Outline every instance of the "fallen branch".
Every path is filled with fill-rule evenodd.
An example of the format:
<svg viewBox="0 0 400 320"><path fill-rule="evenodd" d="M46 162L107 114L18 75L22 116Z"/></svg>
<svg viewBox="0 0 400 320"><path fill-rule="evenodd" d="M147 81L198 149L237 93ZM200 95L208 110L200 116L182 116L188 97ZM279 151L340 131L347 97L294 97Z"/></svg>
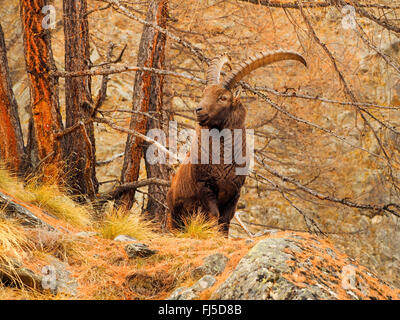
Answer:
<svg viewBox="0 0 400 320"><path fill-rule="evenodd" d="M11 213L12 216L15 216L23 222L31 226L43 226L50 230L55 230L55 228L50 225L39 218L25 207L21 205L16 202L9 196L2 192L0 192L0 202L3 206L5 214Z"/></svg>

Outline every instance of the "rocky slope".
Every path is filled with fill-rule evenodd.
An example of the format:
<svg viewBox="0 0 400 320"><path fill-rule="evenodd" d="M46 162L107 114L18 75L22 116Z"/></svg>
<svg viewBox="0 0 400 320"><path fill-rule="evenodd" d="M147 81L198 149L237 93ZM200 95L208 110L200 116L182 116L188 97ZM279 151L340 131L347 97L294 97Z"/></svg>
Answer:
<svg viewBox="0 0 400 320"><path fill-rule="evenodd" d="M171 1L169 28L173 32L201 48L210 56L227 51L237 60L260 50L280 48L307 49L307 58L310 62L308 74L296 74L284 68L267 69L269 77L265 80L265 70L261 70L248 81L261 86L267 85L278 90L294 88L300 93L320 96L343 101L342 88L335 73L327 67L327 59L306 35L294 32L284 12L246 4L239 1L188 1L183 7L179 1ZM300 131L284 118L282 123L271 121L261 128L268 138L267 152L274 159L277 170L302 178L306 182L312 181L311 186L329 193L363 202L384 203L396 200L386 182L382 164L367 155L353 152L339 141L331 137L314 136L315 132ZM316 205L311 201L300 202L329 234L329 239L341 250L384 278L399 286L400 258L400 235L397 218L385 216L369 216L356 210L350 211L345 208ZM361 100L387 105L397 96L399 76L374 51L364 47L352 32L342 30L340 10L316 10L312 15L320 37L338 58L338 63ZM249 179L242 196L241 209L252 233L262 232L266 228L308 230L303 217L277 193ZM111 10L104 10L90 15L92 63L103 63L108 42L113 41L118 45L117 52L127 43L128 46L122 63L135 66L142 25ZM345 136L353 144L362 146L373 152L379 152L375 139L363 138L352 108L310 101L300 102L272 97L295 114ZM6 39L10 68L22 124L25 134L28 123L27 107L29 102L29 89L26 81L18 1L0 0L0 16ZM105 112L118 108L130 110L134 73L111 76L107 100L104 107ZM186 110L195 106L202 88L168 78L165 93L165 102L172 108ZM99 126L96 130L98 160L104 160L124 151L126 136ZM189 72L201 77L204 66L195 62L170 40L167 54L168 68ZM377 28L369 20L361 19L360 21L383 52L397 59L399 55L399 39ZM57 67L63 70L64 50L61 1L54 1L57 11L57 27L52 32L52 43ZM243 95L249 105L249 124L255 127L266 119L274 119L274 111L257 99ZM121 158L97 169L100 182L119 179L122 162ZM398 149L398 138L376 126L380 136L396 158ZM129 122L129 115L107 113L124 126ZM135 13L144 18L146 1L135 5ZM399 122L396 112L384 116L396 127ZM234 224L232 235L242 237L247 236ZM63 79L60 80L60 106L64 106ZM93 93L99 88L99 78L93 78ZM90 9L104 4L89 0ZM101 191L109 190L113 185L105 182ZM142 204L143 197L139 196L138 203ZM192 123L185 119L185 126ZM299 159L292 158L299 153ZM189 282L187 288L194 284Z"/></svg>
<svg viewBox="0 0 400 320"><path fill-rule="evenodd" d="M183 238L178 234L151 234L145 239L140 240L121 234L112 239L105 239L97 232L74 227L33 204L1 192L0 201L3 207L0 218L17 218L22 225L14 225L14 235L9 232L4 235L8 224L7 220L0 220L0 299L15 297L57 299L158 299L181 300L206 299L250 300L367 299L400 299L400 290L388 283L335 248L329 240L306 233L270 230L265 235L246 239L228 239L217 235L204 240ZM17 234L25 235L28 239L10 248L6 243ZM30 288L36 294L27 294L23 289Z"/></svg>
<svg viewBox="0 0 400 320"><path fill-rule="evenodd" d="M236 268L229 276L211 295L211 299L230 299L239 300L243 299L260 300L291 300L338 299L343 300L354 299L358 300L367 299L400 299L400 291L392 286L384 282L353 260L339 252L327 241L305 233L280 232L272 235L258 242L240 262Z"/></svg>

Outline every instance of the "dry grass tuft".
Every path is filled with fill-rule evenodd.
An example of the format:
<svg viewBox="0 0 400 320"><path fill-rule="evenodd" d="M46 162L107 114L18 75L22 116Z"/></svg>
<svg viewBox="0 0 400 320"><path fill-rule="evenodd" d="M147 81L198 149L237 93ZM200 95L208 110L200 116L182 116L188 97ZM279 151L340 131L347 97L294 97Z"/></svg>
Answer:
<svg viewBox="0 0 400 320"><path fill-rule="evenodd" d="M108 239L113 239L119 235L125 235L130 236L139 240L143 240L151 238L154 236L153 228L153 224L149 221L145 220L143 216L138 212L132 211L128 212L121 210L116 210L109 206L109 208L106 212L105 216L101 222L98 231L103 238Z"/></svg>
<svg viewBox="0 0 400 320"><path fill-rule="evenodd" d="M0 218L0 261L4 260L11 257L15 259L21 258L19 257L24 248L28 246L28 241L25 233L20 225L15 221L2 218Z"/></svg>
<svg viewBox="0 0 400 320"><path fill-rule="evenodd" d="M30 192L31 196L30 202L59 218L69 223L74 226L86 228L90 225L91 221L90 216L91 218L90 210L86 206L79 204L65 194L55 185L43 185L37 184L34 180L27 183L26 190Z"/></svg>
<svg viewBox="0 0 400 320"><path fill-rule="evenodd" d="M37 229L30 232L30 241L35 251L31 251L37 256L43 254L46 256L49 255L53 256L62 261L70 263L76 259L82 259L82 252L85 248L82 239L58 232L41 229Z"/></svg>
<svg viewBox="0 0 400 320"><path fill-rule="evenodd" d="M142 299L153 299L155 298L164 292L172 290L175 286L176 282L174 275L164 271L158 271L153 274L149 274L145 272L138 272L127 277L126 286L136 295Z"/></svg>
<svg viewBox="0 0 400 320"><path fill-rule="evenodd" d="M12 286L22 286L17 271L19 261L21 261L24 255L24 251L29 250L30 245L26 235L23 229L16 221L0 218L0 277L6 277Z"/></svg>
<svg viewBox="0 0 400 320"><path fill-rule="evenodd" d="M16 197L24 201L30 201L31 199L29 192L27 192L24 188L23 183L19 180L17 176L13 174L5 167L4 163L0 162L0 189L2 189L6 191Z"/></svg>
<svg viewBox="0 0 400 320"><path fill-rule="evenodd" d="M54 216L63 220L77 227L86 227L90 225L90 209L77 203L63 192L66 190L61 190L56 184L40 184L37 177L31 177L25 186L18 178L7 170L4 165L0 163L0 188L22 201L33 204L43 209Z"/></svg>
<svg viewBox="0 0 400 320"><path fill-rule="evenodd" d="M190 238L199 239L203 240L212 238L223 237L220 227L216 219L212 219L208 217L205 213L201 212L197 212L197 213L191 216L184 219L182 228L177 235L177 237L184 238Z"/></svg>

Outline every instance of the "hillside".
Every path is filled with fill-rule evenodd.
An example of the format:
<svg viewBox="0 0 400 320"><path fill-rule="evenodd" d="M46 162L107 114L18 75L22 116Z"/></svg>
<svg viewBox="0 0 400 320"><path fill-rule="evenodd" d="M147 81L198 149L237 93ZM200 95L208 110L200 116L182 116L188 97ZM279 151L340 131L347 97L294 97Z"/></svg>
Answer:
<svg viewBox="0 0 400 320"><path fill-rule="evenodd" d="M46 191L46 196L53 201L37 202L38 189L26 189L2 169L0 183L1 202L3 207L0 228L0 299L169 299L180 300L205 299L278 299L400 299L400 291L382 280L352 259L341 253L327 240L306 233L270 231L265 235L257 238L227 239L214 230L199 230L195 233L160 234L155 227L139 219L116 218L100 222L91 220L88 209L74 205L75 216L59 216L61 212L74 202L53 188ZM3 190L11 187L20 197L11 196ZM31 202L21 201L31 194Z"/></svg>
<svg viewBox="0 0 400 320"><path fill-rule="evenodd" d="M111 73L107 81L107 91L87 134L94 140L91 165L98 188L80 195L67 183L75 169L68 168L70 149L87 137L79 137L62 152L67 162L54 166L64 173L43 183L41 171L54 153L39 156L32 136L33 106L31 72L27 69L20 1L0 0L0 23L3 30L10 77L30 169L18 178L0 155L0 299L31 299L298 299L399 299L400 245L400 150L399 146L400 62L399 1L340 1L335 4L321 0L316 6L304 1L168 1L168 13L163 13L165 29L146 45L142 41L153 29L146 24L151 5L161 1L133 1L87 0L88 40L88 71L100 73L90 76L90 98L96 102L102 90L104 70L130 67L131 71ZM157 124L168 134L171 119L177 122L178 156L184 157L188 149L183 148L190 139L186 133L197 125L196 111L206 86L206 72L211 58L227 53L231 63L222 69L221 78L257 52L282 50L300 53L307 63L307 68L296 62L281 62L254 70L232 92L247 108L246 128L254 130L254 166L240 192L237 211L246 230L233 218L227 239L207 219L189 220L185 230L167 230L166 193L170 179L177 170L178 164L151 167L146 156L147 144L140 140L131 159L136 160L137 176L134 182L162 176L164 185L145 184L133 190L132 209L115 209L119 204L113 193L128 180L124 177L128 155L128 127L146 131ZM134 68L142 63L146 66L156 55L144 63L141 54L160 38L165 40L164 60L154 68L177 74L151 78L163 83L162 89L156 86L150 90L135 84L145 73ZM54 66L60 72L66 72L65 18L62 1L40 1L55 7L55 29L49 29ZM70 89L65 76L57 76L59 124L67 129ZM222 261L228 259L221 274L206 274L203 282L192 272L214 254ZM43 271L52 273L52 264L61 282L59 293L41 289ZM345 4L356 6L354 27L346 28L343 22L350 13L345 10ZM145 251L149 248L148 257L128 257L135 243ZM269 269L264 274L252 273L255 267ZM252 296L248 289L253 284L258 288ZM78 157L90 157L83 151ZM143 98L142 91L150 95Z"/></svg>

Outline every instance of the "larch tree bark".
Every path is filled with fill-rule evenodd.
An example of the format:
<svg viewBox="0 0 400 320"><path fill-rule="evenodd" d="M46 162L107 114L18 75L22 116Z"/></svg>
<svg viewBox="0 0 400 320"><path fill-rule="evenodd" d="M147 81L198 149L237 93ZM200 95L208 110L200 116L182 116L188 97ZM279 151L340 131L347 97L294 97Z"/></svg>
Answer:
<svg viewBox="0 0 400 320"><path fill-rule="evenodd" d="M148 118L147 130L155 129L159 129L163 131L166 137L168 137L169 128L168 125L169 115L164 108L163 99L163 92L164 76L160 75L152 74L151 81L151 87L149 100L149 112L154 118ZM168 186L157 184L150 184L148 190L148 199L146 211L150 217L159 221L164 221L166 216L166 197L168 190ZM165 65L165 52L166 38L165 34L161 33L151 29L154 46L153 54L154 56L153 63L153 67L159 69L164 69ZM148 178L156 178L168 181L170 173L168 164L151 164L145 156L146 173ZM167 1L161 1L162 3L157 9L157 24L165 29L168 12L168 5ZM146 155L148 148L148 144L145 144L144 153Z"/></svg>
<svg viewBox="0 0 400 320"><path fill-rule="evenodd" d="M49 181L54 182L63 176L64 165L63 160L63 148L62 139L57 139L57 134L63 130L63 126L59 108L58 85L58 79L50 75L50 72L56 70L51 45L51 38L50 31L44 28L42 23L46 17L42 12L43 7L49 4L47 0L20 0L21 17L23 29L24 46L26 66L30 90L31 102L30 111L31 115L30 142L30 155L32 163L35 168L39 169L44 181Z"/></svg>
<svg viewBox="0 0 400 320"><path fill-rule="evenodd" d="M0 160L6 164L8 168L17 173L23 174L26 168L27 163L22 132L18 114L18 106L13 91L9 71L6 48L3 30L0 23L0 142Z"/></svg>
<svg viewBox="0 0 400 320"><path fill-rule="evenodd" d="M94 126L92 122L91 124L81 125L80 130L75 130L66 136L66 159L68 166L68 173L67 182L73 193L77 194L86 195L93 199L98 190L98 182L96 178L95 163L96 163L95 154L96 150L94 132ZM89 70L90 64L89 27L87 17L87 0L63 0L64 18L65 50L65 70L70 72L77 71ZM65 82L66 112L66 128L72 127L92 117L93 108L93 104L91 92L91 80L90 76L84 76L82 77L66 77Z"/></svg>
<svg viewBox="0 0 400 320"><path fill-rule="evenodd" d="M151 111L160 111L162 106L162 90L163 76L159 75L154 75L149 72L144 72L138 71L135 76L133 100L133 110L140 112L133 114L129 128L145 135L149 128L159 126L159 121L154 121L148 118L144 113ZM139 48L138 59L137 66L144 67L162 68L164 64L164 58L165 36L158 31L148 25L144 26ZM128 135L121 178L121 183L130 183L138 180L141 160L146 147L142 140L132 135ZM167 13L167 0L152 0L149 5L146 20L165 28ZM135 194L135 189L120 194L116 200L117 205L127 210L131 208L134 202ZM164 167L157 165L151 165L147 164L146 168L149 177L160 177L168 179L167 174ZM164 204L166 191L161 197L151 199L148 208L153 216L159 207L158 199ZM160 192L159 188L155 186L151 186L149 192L153 198L152 192Z"/></svg>

